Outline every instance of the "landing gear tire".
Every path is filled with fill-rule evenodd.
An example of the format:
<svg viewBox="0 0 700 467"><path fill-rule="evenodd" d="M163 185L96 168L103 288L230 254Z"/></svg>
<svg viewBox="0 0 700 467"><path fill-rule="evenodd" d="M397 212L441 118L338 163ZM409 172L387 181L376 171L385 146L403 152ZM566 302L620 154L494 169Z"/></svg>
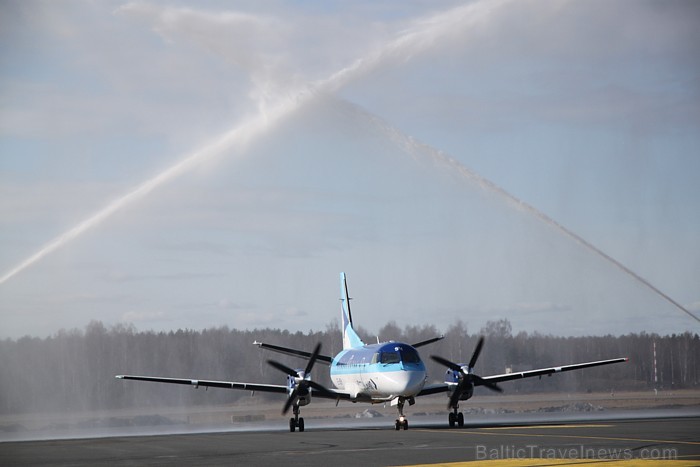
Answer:
<svg viewBox="0 0 700 467"><path fill-rule="evenodd" d="M296 422L294 418L290 418L289 424L290 432L295 432L296 426ZM304 430L299 430L302 431Z"/></svg>
<svg viewBox="0 0 700 467"><path fill-rule="evenodd" d="M459 412L457 415L457 424L460 428L464 426L464 416L462 412Z"/></svg>
<svg viewBox="0 0 700 467"><path fill-rule="evenodd" d="M300 432L304 432L304 420L303 418L299 418L298 424L297 424L299 431Z"/></svg>
<svg viewBox="0 0 700 467"><path fill-rule="evenodd" d="M408 430L408 421L405 417L403 410L404 404L407 399L400 397L398 399L397 405L399 417L396 420L395 424L395 428L397 431L401 429ZM409 399L409 406L414 404L413 397Z"/></svg>
<svg viewBox="0 0 700 467"><path fill-rule="evenodd" d="M455 420L456 418L454 413L450 412L448 415L448 419L449 425L450 428L454 428L456 420Z"/></svg>

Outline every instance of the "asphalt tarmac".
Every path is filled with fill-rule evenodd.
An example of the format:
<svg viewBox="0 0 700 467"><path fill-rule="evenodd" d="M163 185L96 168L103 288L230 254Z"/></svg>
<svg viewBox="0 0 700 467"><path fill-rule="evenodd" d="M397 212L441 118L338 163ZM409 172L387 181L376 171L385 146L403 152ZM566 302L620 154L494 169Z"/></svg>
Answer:
<svg viewBox="0 0 700 467"><path fill-rule="evenodd" d="M623 462L605 465L626 465L643 460L642 465L657 465L662 461L671 461L668 465L700 465L700 416L670 418L563 421L544 422L471 423L462 428L448 429L443 419L416 419L407 431L396 431L384 420L372 420L347 428L315 426L307 421L307 431L292 433L279 429L274 430L140 436L121 436L85 439L33 441L0 443L0 465L42 465L65 466L122 465L274 465L337 466L351 465L374 466L432 464L454 462L484 461L486 465L544 465L602 461L619 460Z"/></svg>

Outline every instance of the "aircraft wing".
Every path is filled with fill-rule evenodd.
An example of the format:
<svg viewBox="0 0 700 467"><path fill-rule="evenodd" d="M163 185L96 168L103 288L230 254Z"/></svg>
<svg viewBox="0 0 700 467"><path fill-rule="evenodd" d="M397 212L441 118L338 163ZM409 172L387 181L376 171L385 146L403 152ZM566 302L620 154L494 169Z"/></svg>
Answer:
<svg viewBox="0 0 700 467"><path fill-rule="evenodd" d="M604 360L568 365L527 371L482 377L482 379L492 383L496 383L519 379L546 375L550 375L556 373L593 367L598 366L624 362L628 361L628 358L617 358L615 359ZM474 385L480 385L477 381Z"/></svg>
<svg viewBox="0 0 700 467"><path fill-rule="evenodd" d="M614 359L582 363L520 372L481 377L481 379L491 383L497 383L514 380L538 376L549 375L556 373L587 368L616 363L625 362L629 360L628 358L618 358ZM448 391L448 384L444 383L440 383L425 386L416 396L429 395ZM478 381L474 381L474 386L482 385Z"/></svg>
<svg viewBox="0 0 700 467"><path fill-rule="evenodd" d="M258 384L235 382L187 379L127 375L116 375L116 379L145 381L195 386L195 388L200 386L207 387L215 387L229 389L234 389L287 394L287 387L284 385Z"/></svg>
<svg viewBox="0 0 700 467"><path fill-rule="evenodd" d="M260 349L265 349L284 354L308 359L312 357L312 352L308 352L279 346L260 342L254 340L253 345L257 345ZM329 365L332 363L332 358L328 356L321 355L317 355L317 362Z"/></svg>
<svg viewBox="0 0 700 467"><path fill-rule="evenodd" d="M441 383L437 384L427 385L416 395L421 396L434 394L448 391L448 385L445 383Z"/></svg>
<svg viewBox="0 0 700 467"><path fill-rule="evenodd" d="M309 359L313 353L304 351L275 345L254 341L252 345L256 345L260 348L297 357ZM443 335L413 344L412 347L416 348L424 346L438 341L444 339L444 334ZM331 356L319 355L317 357L317 362L328 365L332 364L332 360Z"/></svg>
<svg viewBox="0 0 700 467"><path fill-rule="evenodd" d="M253 383L234 382L188 379L126 375L118 375L114 377L120 379L186 385L197 387L216 387L218 388L266 392L288 394L288 389L286 385L261 384ZM340 392L328 389L323 391L311 387L312 395L316 397L337 400L352 400L351 394L344 392Z"/></svg>

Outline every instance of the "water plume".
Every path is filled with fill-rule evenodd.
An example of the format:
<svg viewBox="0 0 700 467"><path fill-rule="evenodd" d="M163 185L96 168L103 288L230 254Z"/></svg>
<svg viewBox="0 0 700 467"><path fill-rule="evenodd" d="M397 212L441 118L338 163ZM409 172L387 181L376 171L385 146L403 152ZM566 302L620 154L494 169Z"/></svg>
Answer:
<svg viewBox="0 0 700 467"><path fill-rule="evenodd" d="M4 283L12 277L62 246L98 225L120 209L147 195L156 188L166 182L189 170L206 158L217 154L226 149L232 148L236 143L243 144L264 128L270 120L268 112L265 117L259 116L239 126L232 129L209 144L203 147L161 173L138 186L123 196L115 200L97 212L44 246L38 251L4 274L0 279L0 284ZM276 113L281 114L284 107L279 106Z"/></svg>
<svg viewBox="0 0 700 467"><path fill-rule="evenodd" d="M176 164L138 186L47 244L0 277L0 285L48 255L101 223L122 208L142 198L161 185L188 171L212 157L238 145L242 146L264 132L271 124L300 109L318 93L333 93L391 59L407 60L433 46L439 41L487 19L489 14L511 0L503 0L488 2L482 1L462 6L416 21L395 39L383 45L365 57L319 81L281 98L272 105L261 105L261 112L218 137L211 143L196 151Z"/></svg>
<svg viewBox="0 0 700 467"><path fill-rule="evenodd" d="M699 322L700 318L678 302L619 261L577 234L559 223L538 209L515 196L493 182L487 179L468 168L454 158L435 148L416 140L377 116L366 111L355 104L345 101L341 101L344 105L352 107L356 113L363 115L374 126L402 150L416 157L422 157L426 155L436 163L447 167L462 177L485 191L495 194L517 210L531 215L549 227L569 238L600 257L640 283L690 317Z"/></svg>

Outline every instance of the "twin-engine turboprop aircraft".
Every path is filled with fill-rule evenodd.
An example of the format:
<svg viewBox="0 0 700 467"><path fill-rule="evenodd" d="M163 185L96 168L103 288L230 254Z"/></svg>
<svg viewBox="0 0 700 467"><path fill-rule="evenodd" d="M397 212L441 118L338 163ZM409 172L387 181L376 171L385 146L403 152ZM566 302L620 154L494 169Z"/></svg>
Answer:
<svg viewBox="0 0 700 467"><path fill-rule="evenodd" d="M309 359L304 370L292 369L276 361L268 360L269 365L287 374L287 385L279 385L184 379L143 376L117 375L118 379L135 380L187 385L279 393L287 393L287 399L283 407L283 415L292 407L294 417L289 420L290 431L304 431L304 419L300 417L300 407L308 405L313 397L371 403L389 403L398 408L398 417L395 422L395 430L408 429L408 421L403 411L406 402L413 406L416 397L443 392L448 394L449 426L464 426L464 416L459 410L459 401L471 398L475 386L483 386L498 392L503 391L496 383L627 361L627 357L483 377L476 375L473 370L483 345L483 336L479 341L469 363L465 365L455 363L438 356L432 356L433 360L448 367L444 383L426 385L427 377L426 368L416 349L442 339L444 335L410 345L393 341L366 345L354 331L345 273L340 274L341 289L343 350L333 358L319 354L322 346L318 343L312 353L259 342L253 342L261 348ZM329 389L311 379L311 370L316 362L330 365L330 376L335 389Z"/></svg>

